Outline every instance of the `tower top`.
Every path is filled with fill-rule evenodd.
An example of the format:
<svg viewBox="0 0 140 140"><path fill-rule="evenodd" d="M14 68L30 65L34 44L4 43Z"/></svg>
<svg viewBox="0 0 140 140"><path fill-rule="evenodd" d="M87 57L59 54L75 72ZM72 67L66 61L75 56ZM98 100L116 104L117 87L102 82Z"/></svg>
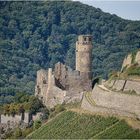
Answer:
<svg viewBox="0 0 140 140"><path fill-rule="evenodd" d="M79 34L77 43L80 44L92 44L92 35L80 35Z"/></svg>

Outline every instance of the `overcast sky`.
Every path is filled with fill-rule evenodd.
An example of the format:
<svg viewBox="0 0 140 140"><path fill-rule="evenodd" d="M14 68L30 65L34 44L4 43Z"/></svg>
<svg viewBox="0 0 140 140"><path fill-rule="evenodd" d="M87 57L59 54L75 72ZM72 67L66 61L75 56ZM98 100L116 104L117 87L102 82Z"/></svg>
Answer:
<svg viewBox="0 0 140 140"><path fill-rule="evenodd" d="M102 9L102 11L112 13L110 14L115 14L125 19L138 20L140 20L140 0L138 1L139 0L135 1L130 1L122 0L124 1L118 0L120 1L110 0L105 0L107 1L103 0L105 1L101 0L76 0L74 1L79 1L86 4L94 6L94 7Z"/></svg>

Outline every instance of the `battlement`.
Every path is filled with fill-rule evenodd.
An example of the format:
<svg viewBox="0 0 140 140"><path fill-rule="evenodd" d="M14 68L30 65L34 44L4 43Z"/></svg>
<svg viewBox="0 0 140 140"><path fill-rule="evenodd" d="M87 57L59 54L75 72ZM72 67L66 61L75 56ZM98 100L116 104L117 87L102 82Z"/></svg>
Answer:
<svg viewBox="0 0 140 140"><path fill-rule="evenodd" d="M92 36L90 35L82 35L78 36L78 39L77 44L84 44L82 45L86 44L84 45L88 44L92 44Z"/></svg>

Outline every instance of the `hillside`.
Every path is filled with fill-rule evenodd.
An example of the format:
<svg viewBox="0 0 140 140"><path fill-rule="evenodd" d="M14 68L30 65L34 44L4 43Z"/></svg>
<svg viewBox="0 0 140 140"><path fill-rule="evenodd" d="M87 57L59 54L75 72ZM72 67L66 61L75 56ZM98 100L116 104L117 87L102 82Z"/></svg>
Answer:
<svg viewBox="0 0 140 140"><path fill-rule="evenodd" d="M102 12L101 10L78 2L66 1L68 2L60 2L56 1L52 2L7 2L1 1L0 4L0 104L4 103L8 103L13 101L13 97L16 92L22 92L30 94L34 94L34 87L35 83L36 71L43 68L53 67L57 61L61 61L74 68L75 56L75 43L78 35L83 34L89 34L93 35L93 42L94 46L93 53L93 72L94 76L101 75L107 77L108 73L113 70L119 70L121 66L124 56L133 50L140 48L140 21L132 21L121 19L121 18L111 14Z"/></svg>
<svg viewBox="0 0 140 140"><path fill-rule="evenodd" d="M139 139L140 137L140 131L138 130L134 130L129 126L127 125L125 121L116 119L115 117L103 117L95 115L95 116L90 115L86 114L79 114L74 112L68 111L69 112L65 112L55 118L55 119L44 125L40 128L31 134L28 138L33 139L66 139L92 139L106 139L104 138L111 139L116 139L114 138L121 139Z"/></svg>

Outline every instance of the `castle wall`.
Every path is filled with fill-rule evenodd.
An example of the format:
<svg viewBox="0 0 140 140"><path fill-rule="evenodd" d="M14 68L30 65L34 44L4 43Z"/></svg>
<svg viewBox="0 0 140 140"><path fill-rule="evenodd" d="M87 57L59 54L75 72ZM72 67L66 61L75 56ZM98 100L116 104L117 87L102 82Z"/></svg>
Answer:
<svg viewBox="0 0 140 140"><path fill-rule="evenodd" d="M21 115L15 115L14 117L10 115L7 115L1 114L1 119L0 124L7 124L10 120L10 124L13 125L18 125L21 121ZM25 112L24 115L24 121L23 122L27 124L28 124L29 120L29 113ZM35 115L33 115L33 119L34 121L40 119L40 114L42 113L38 113Z"/></svg>
<svg viewBox="0 0 140 140"><path fill-rule="evenodd" d="M96 105L91 107L89 107L89 105L85 100L83 104L82 102L82 108L95 112L99 112L101 111L103 113L116 114L124 116L132 117L136 117L140 118L140 96L137 96L117 93L112 91L107 91L103 89L96 85L92 92L92 94L91 96L94 101Z"/></svg>
<svg viewBox="0 0 140 140"><path fill-rule="evenodd" d="M59 88L55 85L55 78L53 74L52 74L50 70L49 76L50 74L49 78L50 76L49 80L51 84L50 83L50 87L49 85L48 87L45 98L45 104L46 106L51 108L58 104L62 104L64 102L64 98L66 95L66 91Z"/></svg>
<svg viewBox="0 0 140 140"><path fill-rule="evenodd" d="M39 97L43 101L46 106L51 107L55 106L57 104L61 104L64 102L74 101L76 100L78 101L82 99L83 92L87 91L92 90L92 83L91 78L92 80L92 74L91 70L92 66L91 67L92 45L92 36L88 35L82 35L78 37L78 41L76 43L76 71L73 71L72 69L65 65L59 62L55 64L55 68L53 72L51 68L49 68L48 73L46 71L42 70L38 71L37 74L37 81L35 95ZM44 81L48 81L46 82L44 84Z"/></svg>
<svg viewBox="0 0 140 140"><path fill-rule="evenodd" d="M110 86L109 87L113 88L114 90L118 91L122 90L125 83L125 80L111 80L109 84L109 82L106 84Z"/></svg>
<svg viewBox="0 0 140 140"><path fill-rule="evenodd" d="M127 81L126 85L125 86L124 91L128 91L131 90L132 91L133 90L138 94L140 95L140 82L134 81Z"/></svg>
<svg viewBox="0 0 140 140"><path fill-rule="evenodd" d="M55 84L59 87L64 90L68 89L67 88L68 82L67 84L68 78L68 71L71 69L69 68L65 65L59 62L55 64L54 77L55 75Z"/></svg>
<svg viewBox="0 0 140 140"><path fill-rule="evenodd" d="M51 108L58 104L62 104L62 103L64 99L65 93L66 95L65 91L62 90L55 85L55 78L53 74L52 68L49 68L48 71L48 77L47 75L48 79L48 86L46 87L46 91L44 96L43 98L45 99L45 103L44 103L46 106Z"/></svg>
<svg viewBox="0 0 140 140"><path fill-rule="evenodd" d="M45 102L45 98L43 97L45 97L48 86L48 72L46 70L40 69L42 70L37 71L37 77L35 89L35 96L37 96L44 102Z"/></svg>
<svg viewBox="0 0 140 140"><path fill-rule="evenodd" d="M39 85L43 83L45 83L43 84L47 83L47 79L48 75L47 77L48 74L46 70L42 69L38 71L37 72L37 82L36 80L37 85Z"/></svg>
<svg viewBox="0 0 140 140"><path fill-rule="evenodd" d="M96 105L91 105L88 101L84 95L82 102L81 107L81 108L85 110L87 110L96 114L103 114L104 116L104 114L112 116L111 115L117 116L116 115L129 117L134 118L138 117L134 114L128 112L117 110L114 108L110 108L102 106Z"/></svg>
<svg viewBox="0 0 140 140"><path fill-rule="evenodd" d="M79 71L74 71L70 68L60 63L57 63L55 66L55 71L54 75L56 79L57 79L59 80L55 82L60 82L60 84L57 83L57 85L59 85L60 89L62 86L66 90L66 94L65 94L66 96L64 98L64 102L65 102L69 103L67 102L81 101L83 94L84 90L85 91L93 90L90 88L92 87L91 84L91 79L90 81L87 77L87 80L86 78L81 76ZM61 86L60 85L61 83Z"/></svg>
<svg viewBox="0 0 140 140"><path fill-rule="evenodd" d="M132 91L132 90L136 92L136 94L140 95L140 82L136 81L127 80L125 84L125 80L115 80L117 81L111 80L110 82L108 81L106 82L106 86L109 87L110 87L115 90L118 91L122 90L123 88L124 86L124 88L123 92L127 92ZM112 83L116 82L115 83L115 84Z"/></svg>

